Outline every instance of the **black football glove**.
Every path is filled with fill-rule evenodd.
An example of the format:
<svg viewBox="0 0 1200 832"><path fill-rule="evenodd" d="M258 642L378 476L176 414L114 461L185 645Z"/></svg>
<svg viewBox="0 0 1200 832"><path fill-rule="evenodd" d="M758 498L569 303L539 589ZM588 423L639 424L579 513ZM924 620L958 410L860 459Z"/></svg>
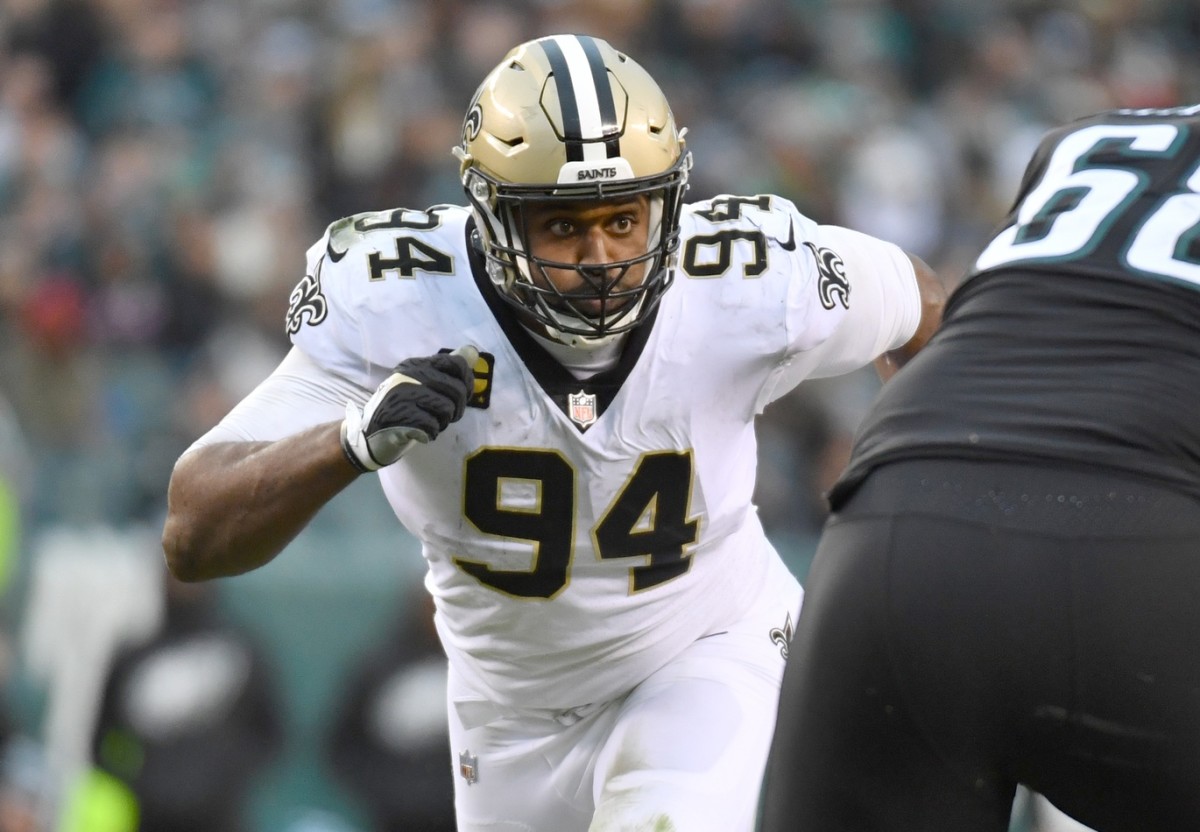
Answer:
<svg viewBox="0 0 1200 832"><path fill-rule="evenodd" d="M347 458L362 471L373 471L396 462L415 442L428 443L451 423L461 418L474 387L474 364L479 355L476 347L468 345L447 353L403 360L378 388L361 410L352 402L347 403L346 415L341 428L341 442Z"/></svg>

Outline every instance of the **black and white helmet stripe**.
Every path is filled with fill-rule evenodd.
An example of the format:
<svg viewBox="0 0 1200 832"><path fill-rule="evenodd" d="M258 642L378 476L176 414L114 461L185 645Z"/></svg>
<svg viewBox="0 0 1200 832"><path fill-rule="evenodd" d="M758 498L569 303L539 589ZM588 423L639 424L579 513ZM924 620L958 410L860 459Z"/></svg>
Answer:
<svg viewBox="0 0 1200 832"><path fill-rule="evenodd" d="M596 41L588 36L560 35L539 40L550 64L561 107L567 162L594 162L620 156L620 128L607 70Z"/></svg>

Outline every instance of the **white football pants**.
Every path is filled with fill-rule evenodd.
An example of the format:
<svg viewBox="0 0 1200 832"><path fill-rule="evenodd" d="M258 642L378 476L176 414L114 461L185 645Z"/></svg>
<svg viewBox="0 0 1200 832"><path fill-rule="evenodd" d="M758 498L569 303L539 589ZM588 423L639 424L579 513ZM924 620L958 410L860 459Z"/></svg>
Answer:
<svg viewBox="0 0 1200 832"><path fill-rule="evenodd" d="M753 832L762 778L773 732L785 658L783 649L799 611L802 589L785 571L770 594L733 628L701 639L619 699L562 713L541 712L507 713L476 727L463 726L481 719L454 706L455 699L477 699L451 669L449 717L452 758L454 762L459 832Z"/></svg>

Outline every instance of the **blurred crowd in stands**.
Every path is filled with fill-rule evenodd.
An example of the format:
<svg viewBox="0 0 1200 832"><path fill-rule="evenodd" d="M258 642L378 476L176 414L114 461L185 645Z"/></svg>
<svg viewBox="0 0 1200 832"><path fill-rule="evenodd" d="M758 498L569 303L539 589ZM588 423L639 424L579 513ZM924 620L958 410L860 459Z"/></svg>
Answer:
<svg viewBox="0 0 1200 832"><path fill-rule="evenodd" d="M270 371L287 348L282 319L306 249L332 220L358 211L462 201L451 148L475 85L511 46L533 36L573 30L602 36L646 66L664 87L695 156L691 195L779 193L821 222L843 224L892 241L924 257L951 286L1015 192L1022 166L1045 128L1113 106L1154 107L1200 100L1200 5L1190 0L989 0L242 0L8 0L0 6L0 501L1 677L8 680L37 658L21 656L39 543L75 533L77 548L94 545L79 529L157 529L169 470L179 453ZM872 376L808 384L763 416L760 505L768 531L796 552L797 564L823 517L822 489L839 468L860 410L875 390ZM23 786L22 746L12 742L0 776L0 797ZM18 714L10 730L44 740L45 725L22 725ZM16 825L0 805L0 832L41 828Z"/></svg>

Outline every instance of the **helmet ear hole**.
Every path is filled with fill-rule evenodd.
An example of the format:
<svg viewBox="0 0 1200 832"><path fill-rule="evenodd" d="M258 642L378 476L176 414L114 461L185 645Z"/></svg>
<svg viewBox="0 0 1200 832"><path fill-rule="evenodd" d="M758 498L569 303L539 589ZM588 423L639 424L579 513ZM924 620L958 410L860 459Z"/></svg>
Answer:
<svg viewBox="0 0 1200 832"><path fill-rule="evenodd" d="M500 296L564 341L581 346L604 343L641 323L651 314L671 281L672 254L678 246L679 218L691 160L661 89L641 66L600 39L585 36L561 35L529 41L512 50L478 88L464 122L460 149L461 176L487 258L489 275ZM589 307L538 284L533 277L546 265L531 257L521 222L521 207L528 201L596 201L648 196L652 207L648 250L636 257L603 267L624 274L635 267L645 272L640 286L598 295ZM599 315L579 311L599 304ZM552 264L553 269L578 268L569 264Z"/></svg>
<svg viewBox="0 0 1200 832"><path fill-rule="evenodd" d="M493 197L493 190L486 180L477 176L471 179L468 187L473 198L481 202L492 204L494 200Z"/></svg>

